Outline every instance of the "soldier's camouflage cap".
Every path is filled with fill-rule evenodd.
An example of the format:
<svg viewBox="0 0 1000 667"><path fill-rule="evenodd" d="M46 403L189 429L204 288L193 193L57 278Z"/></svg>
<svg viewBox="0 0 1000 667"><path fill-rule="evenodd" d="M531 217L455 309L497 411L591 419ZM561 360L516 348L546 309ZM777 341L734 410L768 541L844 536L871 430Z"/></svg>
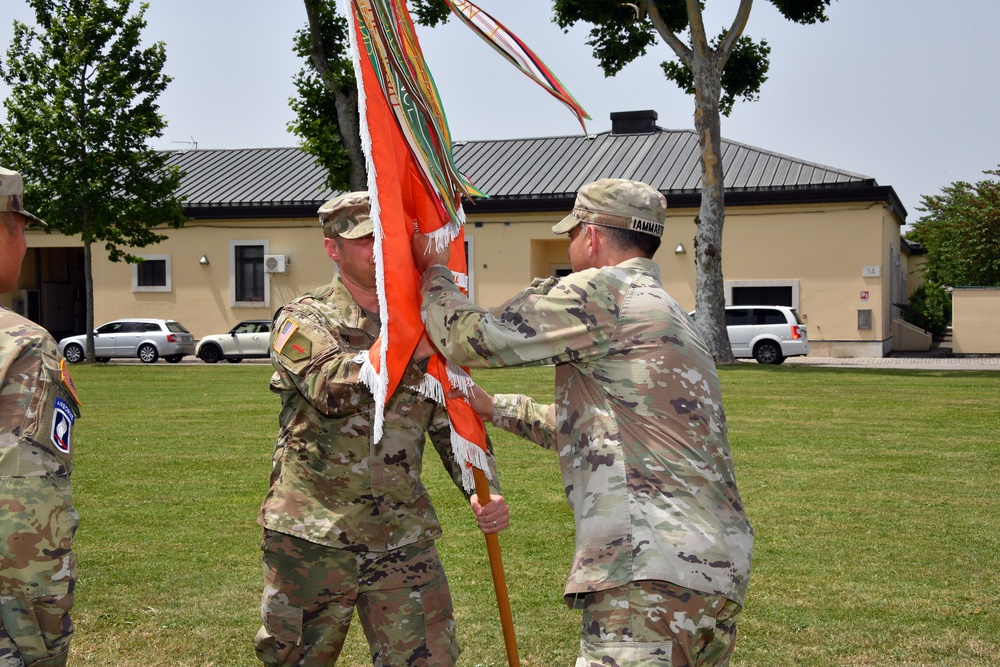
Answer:
<svg viewBox="0 0 1000 667"><path fill-rule="evenodd" d="M373 222L370 217L370 204L369 193L365 191L345 193L327 202L320 207L318 212L325 236L329 238L341 237L347 239L355 239L370 235L374 232Z"/></svg>
<svg viewBox="0 0 1000 667"><path fill-rule="evenodd" d="M45 222L23 208L23 179L19 173L5 168L0 167L0 212L18 212L26 218L26 224L33 224L43 226L47 226Z"/></svg>
<svg viewBox="0 0 1000 667"><path fill-rule="evenodd" d="M630 180L605 178L582 186L578 192L572 213L553 227L553 232L560 234L567 233L582 222L592 224L627 229L661 237L664 229L667 206L666 198L658 191L645 183Z"/></svg>

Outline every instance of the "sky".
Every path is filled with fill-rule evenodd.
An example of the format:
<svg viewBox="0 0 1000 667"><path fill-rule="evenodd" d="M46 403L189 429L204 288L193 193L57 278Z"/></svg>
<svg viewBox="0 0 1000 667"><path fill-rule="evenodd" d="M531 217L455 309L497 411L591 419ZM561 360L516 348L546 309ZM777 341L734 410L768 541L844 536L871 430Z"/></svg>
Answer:
<svg viewBox="0 0 1000 667"><path fill-rule="evenodd" d="M994 67L1000 60L1000 41L994 34L1000 22L1000 1L984 0L833 0L827 23L807 26L787 22L767 0L756 0L745 34L767 40L772 49L770 73L757 102L738 102L729 118L721 119L724 139L874 178L881 185L892 186L906 208L910 225L918 219L921 196L937 194L951 182L984 180L983 171L1000 165L1000 92ZM305 9L299 0L148 0L146 41L164 41L167 53L166 73L174 78L159 104L169 124L163 137L150 142L156 149L285 147L298 144L286 126L293 117L287 101L295 94L291 79L302 65L290 51L295 32L306 25ZM436 29L418 27L418 34L456 141L573 135L583 132L572 114L455 19ZM588 133L608 132L611 112L650 109L657 111L659 127L692 130L694 101L661 74L660 63L674 55L662 41L612 78L605 77L586 43L588 28L578 25L565 34L551 19L551 3L544 0L480 0L476 3L529 45L589 113ZM4 10L0 23L0 57L5 58L14 19L33 24L34 18L26 0L3 0ZM731 23L738 0L707 0L706 27L712 35ZM10 92L0 81L0 100Z"/></svg>

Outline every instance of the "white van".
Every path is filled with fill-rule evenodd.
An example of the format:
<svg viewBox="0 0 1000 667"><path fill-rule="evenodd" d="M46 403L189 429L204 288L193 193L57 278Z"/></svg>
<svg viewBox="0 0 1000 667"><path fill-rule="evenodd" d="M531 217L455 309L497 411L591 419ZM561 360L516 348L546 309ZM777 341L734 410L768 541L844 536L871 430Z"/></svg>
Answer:
<svg viewBox="0 0 1000 667"><path fill-rule="evenodd" d="M786 357L807 355L809 351L807 328L795 309L785 306L768 305L764 306L741 306L726 306L726 323L732 351L736 358L753 358L763 364L781 364Z"/></svg>

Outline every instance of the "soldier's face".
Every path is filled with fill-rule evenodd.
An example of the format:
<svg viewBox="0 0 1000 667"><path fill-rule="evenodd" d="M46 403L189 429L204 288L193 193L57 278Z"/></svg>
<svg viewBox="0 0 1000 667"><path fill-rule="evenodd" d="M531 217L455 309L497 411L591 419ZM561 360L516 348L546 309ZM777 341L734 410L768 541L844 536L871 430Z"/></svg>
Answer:
<svg viewBox="0 0 1000 667"><path fill-rule="evenodd" d="M21 264L26 251L26 242L24 234L24 230L26 219L18 213L10 212L2 212L0 216L0 292L8 292L16 288L20 274Z"/></svg>
<svg viewBox="0 0 1000 667"><path fill-rule="evenodd" d="M324 244L328 255L337 263L339 272L345 281L366 288L374 288L376 284L376 270L374 256L374 235L369 235L358 239L324 239Z"/></svg>

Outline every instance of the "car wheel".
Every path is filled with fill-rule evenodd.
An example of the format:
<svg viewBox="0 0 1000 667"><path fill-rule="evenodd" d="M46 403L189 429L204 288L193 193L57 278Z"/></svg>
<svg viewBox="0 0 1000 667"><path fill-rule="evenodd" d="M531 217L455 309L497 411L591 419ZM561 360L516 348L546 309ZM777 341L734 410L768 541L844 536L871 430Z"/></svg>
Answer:
<svg viewBox="0 0 1000 667"><path fill-rule="evenodd" d="M215 345L206 345L200 350L199 357L205 362L211 364L217 363L222 357L221 349Z"/></svg>
<svg viewBox="0 0 1000 667"><path fill-rule="evenodd" d="M242 361L242 357L227 357L226 360L227 362L235 364L235 363L239 363Z"/></svg>
<svg viewBox="0 0 1000 667"><path fill-rule="evenodd" d="M154 345L148 343L140 346L138 350L138 356L141 361L145 363L154 363L159 359L159 354Z"/></svg>
<svg viewBox="0 0 1000 667"><path fill-rule="evenodd" d="M754 350L754 356L757 361L762 364L768 364L775 365L780 364L783 360L783 356L779 345L773 341L766 340L758 343Z"/></svg>
<svg viewBox="0 0 1000 667"><path fill-rule="evenodd" d="M181 361L184 355L170 355L165 357L164 356L165 361L172 364L175 364Z"/></svg>
<svg viewBox="0 0 1000 667"><path fill-rule="evenodd" d="M81 363L85 358L85 354L82 346L74 343L66 346L64 350L64 358L70 363Z"/></svg>

